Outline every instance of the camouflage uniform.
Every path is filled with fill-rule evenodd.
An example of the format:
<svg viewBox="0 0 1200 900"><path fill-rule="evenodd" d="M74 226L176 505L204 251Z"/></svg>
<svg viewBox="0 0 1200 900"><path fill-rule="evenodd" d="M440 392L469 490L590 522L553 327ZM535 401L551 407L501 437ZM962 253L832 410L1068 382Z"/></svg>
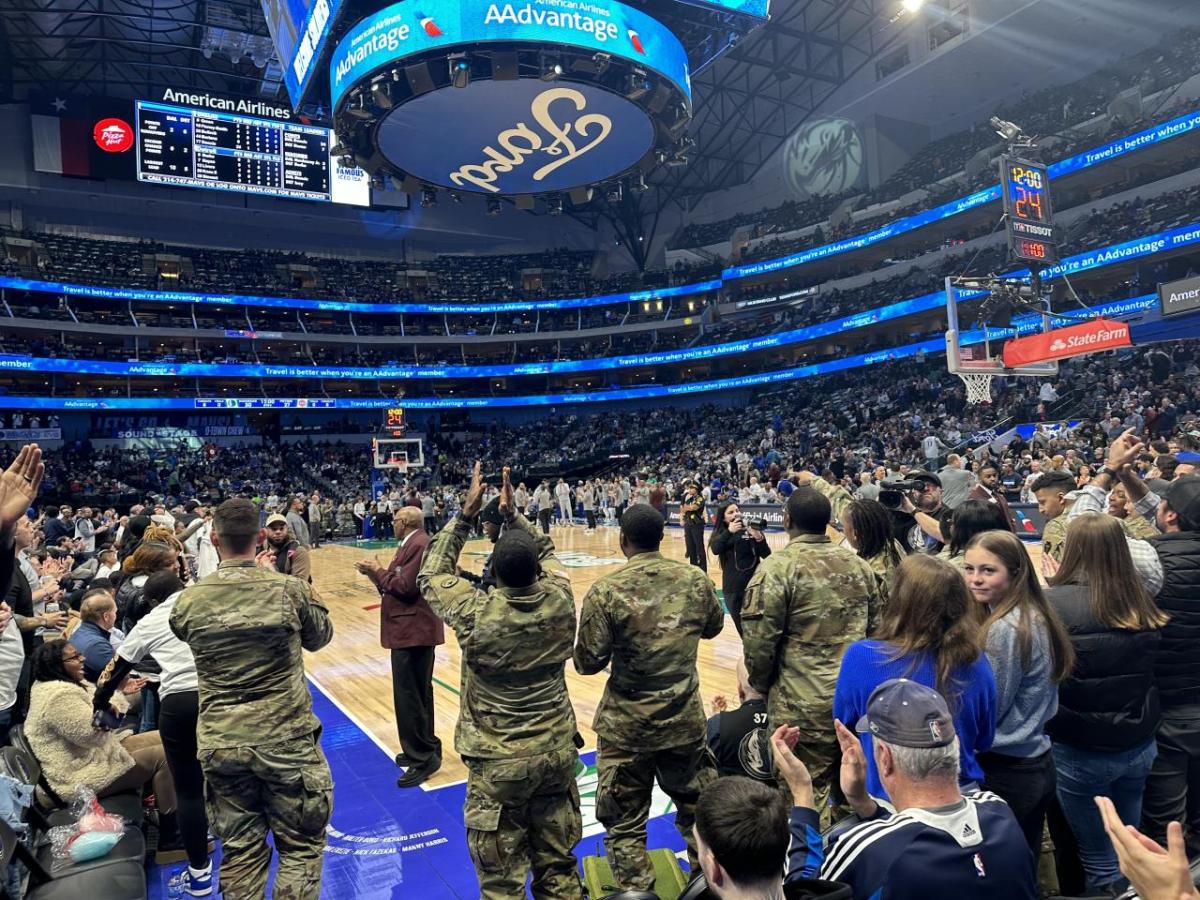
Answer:
<svg viewBox="0 0 1200 900"><path fill-rule="evenodd" d="M1062 513L1046 523L1043 529L1043 554L1051 556L1056 562L1061 562L1070 511L1074 504L1073 500L1065 505ZM1125 533L1130 537L1143 540L1160 535L1159 531L1139 514L1132 514L1123 519L1118 519Z"/></svg>
<svg viewBox="0 0 1200 900"><path fill-rule="evenodd" d="M256 566L254 560L226 560L213 573L186 589L177 601L170 617L171 630L191 648L196 664L199 691L198 756L206 778L209 822L223 841L221 885L225 900L262 900L272 856L266 833L271 832L280 858L273 891L276 900L318 900L326 829L332 810L332 776L319 744L320 724L313 712L303 669L302 649L317 650L330 642L333 632L327 611L304 581Z"/></svg>
<svg viewBox="0 0 1200 900"><path fill-rule="evenodd" d="M651 889L655 879L646 849L646 827L654 779L677 805L676 826L686 841L693 872L699 869L692 829L695 804L702 789L716 777L715 763L705 741L706 723L700 696L696 659L699 640L715 638L724 626L724 615L709 577L695 567L652 552L636 555L621 569L598 580L584 599L574 657L575 668L584 675L597 673L611 663L611 672L593 722L598 736L596 817L607 828L606 847L616 881L625 889Z"/></svg>
<svg viewBox="0 0 1200 900"><path fill-rule="evenodd" d="M893 562L886 550L866 560L878 577L878 593L877 602L873 603L869 611L868 634L873 633L878 626L883 609L886 604L891 582L898 564ZM831 505L831 520L840 525L846 510L854 499L844 487L834 485L819 476L814 476L810 483L811 487L828 498ZM902 546L893 539L892 544L896 560L903 561L906 555Z"/></svg>
<svg viewBox="0 0 1200 900"><path fill-rule="evenodd" d="M417 581L424 597L437 614L456 632L462 653L462 694L454 744L469 770L464 816L469 849L480 883L480 897L492 900L526 898L525 882L531 869L533 898L583 898L573 848L582 836L580 801L575 776L578 755L575 747L576 721L566 687L564 665L571 655L576 623L574 598L568 578L559 568L551 541L519 514L508 520L507 528L525 530L539 543L542 570L534 585L524 588L480 587L454 574L464 542L471 535L471 523L457 515L429 544Z"/></svg>
<svg viewBox="0 0 1200 900"><path fill-rule="evenodd" d="M1074 504L1074 499L1066 501L1062 513L1044 524L1042 535L1042 544L1043 554L1052 558L1057 562L1061 562L1063 546L1070 511Z"/></svg>
<svg viewBox="0 0 1200 900"><path fill-rule="evenodd" d="M743 619L744 655L751 685L766 696L770 729L786 724L802 729L795 751L812 774L817 808L824 811L840 760L840 750L833 727L833 695L841 660L847 645L866 636L869 610L878 603L878 579L871 567L848 549L833 545L826 535L801 534L762 563L748 584Z"/></svg>
<svg viewBox="0 0 1200 900"><path fill-rule="evenodd" d="M1136 539L1146 540L1158 536L1162 533L1141 515L1135 513L1119 520L1127 535Z"/></svg>

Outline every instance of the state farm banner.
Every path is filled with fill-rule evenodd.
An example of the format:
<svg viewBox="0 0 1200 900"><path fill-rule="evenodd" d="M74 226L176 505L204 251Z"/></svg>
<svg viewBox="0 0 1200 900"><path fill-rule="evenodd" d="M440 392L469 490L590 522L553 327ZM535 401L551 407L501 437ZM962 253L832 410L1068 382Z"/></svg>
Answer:
<svg viewBox="0 0 1200 900"><path fill-rule="evenodd" d="M1132 345L1128 324L1100 318L1080 324L1011 340L1003 348L1003 361L1005 366L1012 368L1035 363L1052 361Z"/></svg>

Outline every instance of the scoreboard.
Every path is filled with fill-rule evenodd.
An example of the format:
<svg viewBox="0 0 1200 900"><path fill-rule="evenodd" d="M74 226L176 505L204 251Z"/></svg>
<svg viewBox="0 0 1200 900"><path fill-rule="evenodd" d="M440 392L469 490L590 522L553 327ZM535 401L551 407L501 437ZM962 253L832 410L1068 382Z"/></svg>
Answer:
<svg viewBox="0 0 1200 900"><path fill-rule="evenodd" d="M1000 162L1002 195L1010 252L1014 262L1053 264L1059 261L1059 253L1053 223L1053 214L1048 187L1049 179L1045 165L1003 155Z"/></svg>
<svg viewBox="0 0 1200 900"><path fill-rule="evenodd" d="M370 205L370 182L361 170L343 168L331 152L334 142L329 128L257 118L232 113L175 106L139 100L136 106L137 179L144 182L359 205Z"/></svg>
<svg viewBox="0 0 1200 900"><path fill-rule="evenodd" d="M229 409L248 409L259 410L282 409L329 409L336 408L337 400L332 398L196 398L193 402L195 408L208 410Z"/></svg>

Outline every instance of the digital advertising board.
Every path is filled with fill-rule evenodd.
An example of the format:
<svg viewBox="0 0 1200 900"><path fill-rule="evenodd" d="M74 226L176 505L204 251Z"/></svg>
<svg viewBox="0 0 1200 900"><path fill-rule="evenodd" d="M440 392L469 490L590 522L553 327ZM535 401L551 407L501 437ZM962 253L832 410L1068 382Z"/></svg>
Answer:
<svg viewBox="0 0 1200 900"><path fill-rule="evenodd" d="M419 179L424 185L487 195L547 194L599 183L632 170L676 137L692 113L688 53L670 28L638 9L610 0L526 0L520 3L490 3L483 0L430 0L392 4L350 27L330 56L330 96L339 135L370 171Z"/></svg>

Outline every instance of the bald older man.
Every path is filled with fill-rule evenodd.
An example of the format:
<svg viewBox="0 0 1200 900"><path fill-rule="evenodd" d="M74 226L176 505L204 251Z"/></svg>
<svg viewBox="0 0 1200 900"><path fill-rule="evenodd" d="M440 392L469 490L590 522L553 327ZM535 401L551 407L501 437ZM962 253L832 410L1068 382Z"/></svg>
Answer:
<svg viewBox="0 0 1200 900"><path fill-rule="evenodd" d="M435 734L432 681L435 647L444 643L444 625L422 596L416 580L430 537L425 531L422 513L418 507L404 506L395 512L394 525L398 546L390 565L385 569L370 561L361 561L355 565L381 592L381 646L391 651L394 708L401 751L395 762L407 770L397 781L398 787L412 787L420 784L441 767L441 743Z"/></svg>

